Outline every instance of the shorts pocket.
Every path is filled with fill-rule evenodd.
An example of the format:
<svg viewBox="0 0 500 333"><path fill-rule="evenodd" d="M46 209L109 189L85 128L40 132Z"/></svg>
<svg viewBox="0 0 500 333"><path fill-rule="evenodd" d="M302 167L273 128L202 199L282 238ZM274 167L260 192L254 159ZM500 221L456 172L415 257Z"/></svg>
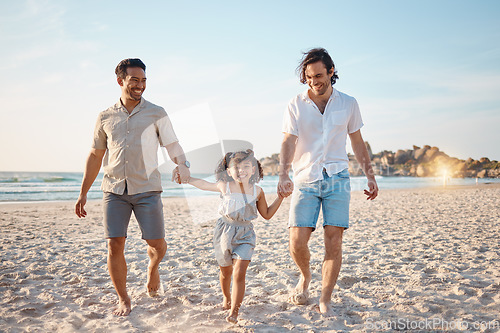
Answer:
<svg viewBox="0 0 500 333"><path fill-rule="evenodd" d="M350 175L348 169L345 169L340 172L336 174L337 177L341 179L349 179L350 177Z"/></svg>

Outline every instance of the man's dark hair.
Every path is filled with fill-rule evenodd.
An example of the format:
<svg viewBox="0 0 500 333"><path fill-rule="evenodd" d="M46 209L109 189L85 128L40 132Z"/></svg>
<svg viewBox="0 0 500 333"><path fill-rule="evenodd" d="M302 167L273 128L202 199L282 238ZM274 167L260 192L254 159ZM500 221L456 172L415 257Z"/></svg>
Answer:
<svg viewBox="0 0 500 333"><path fill-rule="evenodd" d="M300 83L306 84L307 80L306 79L305 72L307 65L315 63L321 61L325 66L327 70L327 73L331 73L330 72L333 67L334 72L331 78L331 84L334 85L339 77L338 76L333 61L327 51L323 48L315 48L303 53L303 57L298 67L297 68L297 72L300 78Z"/></svg>
<svg viewBox="0 0 500 333"><path fill-rule="evenodd" d="M145 71L146 70L146 66L140 59L136 58L129 58L121 61L117 66L115 70L116 76L122 79L125 79L127 75L127 69L130 68L136 67L141 68Z"/></svg>

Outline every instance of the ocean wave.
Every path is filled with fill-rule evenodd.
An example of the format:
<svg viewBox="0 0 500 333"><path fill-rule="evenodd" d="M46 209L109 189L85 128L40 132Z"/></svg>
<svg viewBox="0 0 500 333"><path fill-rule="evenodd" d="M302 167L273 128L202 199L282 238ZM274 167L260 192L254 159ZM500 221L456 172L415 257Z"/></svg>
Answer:
<svg viewBox="0 0 500 333"><path fill-rule="evenodd" d="M21 190L17 189L9 190L1 190L0 188L0 196L3 195L24 194L28 195L33 194L54 193L79 193L80 189L78 188L76 189L70 190L60 189L56 189L34 190ZM101 192L100 189L92 189L88 192Z"/></svg>
<svg viewBox="0 0 500 333"><path fill-rule="evenodd" d="M84 174L78 173L70 173L66 174L62 173L26 173L4 172L0 172L0 183L76 183L80 183Z"/></svg>
<svg viewBox="0 0 500 333"><path fill-rule="evenodd" d="M53 176L55 177L41 178L22 178L14 177L7 179L0 179L0 183L56 183L71 182L75 182L79 181L78 179L61 177Z"/></svg>

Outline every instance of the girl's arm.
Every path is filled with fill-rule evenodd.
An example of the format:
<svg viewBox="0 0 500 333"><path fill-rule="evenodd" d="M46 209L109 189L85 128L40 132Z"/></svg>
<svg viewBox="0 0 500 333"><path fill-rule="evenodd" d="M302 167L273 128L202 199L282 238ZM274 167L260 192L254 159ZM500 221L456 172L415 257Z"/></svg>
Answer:
<svg viewBox="0 0 500 333"><path fill-rule="evenodd" d="M190 184L200 189L205 191L222 192L221 187L222 189L222 182L215 183L209 182L205 180L197 178L191 177L188 182Z"/></svg>
<svg viewBox="0 0 500 333"><path fill-rule="evenodd" d="M209 182L202 179L191 177L190 176L188 183L202 190L209 191L219 192L223 192L224 184L222 182L214 183ZM176 182L176 183L180 184L180 176L178 166L173 170L172 177L172 181Z"/></svg>
<svg viewBox="0 0 500 333"><path fill-rule="evenodd" d="M267 220L271 219L274 215L280 206L284 198L280 196L277 197L272 204L268 207L266 200L264 191L260 188L260 193L258 196L256 204L258 210L262 217Z"/></svg>

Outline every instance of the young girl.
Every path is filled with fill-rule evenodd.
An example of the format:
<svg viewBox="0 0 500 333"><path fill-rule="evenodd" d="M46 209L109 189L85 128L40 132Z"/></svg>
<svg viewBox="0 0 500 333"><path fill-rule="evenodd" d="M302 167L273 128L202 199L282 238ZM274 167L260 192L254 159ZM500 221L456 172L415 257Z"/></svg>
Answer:
<svg viewBox="0 0 500 333"><path fill-rule="evenodd" d="M231 311L225 320L236 324L240 306L244 297L246 272L255 247L256 237L251 220L258 218L257 210L264 219L270 219L281 205L283 198L279 197L268 207L264 191L255 184L263 178L262 167L255 157L252 150L229 153L221 160L216 170L216 184L197 178L191 178L188 183L202 190L220 192L222 200L219 207L219 212L221 216L217 221L214 233L214 245L215 255L220 268L220 282L223 295L223 308ZM231 296L230 284L233 272L234 276Z"/></svg>

